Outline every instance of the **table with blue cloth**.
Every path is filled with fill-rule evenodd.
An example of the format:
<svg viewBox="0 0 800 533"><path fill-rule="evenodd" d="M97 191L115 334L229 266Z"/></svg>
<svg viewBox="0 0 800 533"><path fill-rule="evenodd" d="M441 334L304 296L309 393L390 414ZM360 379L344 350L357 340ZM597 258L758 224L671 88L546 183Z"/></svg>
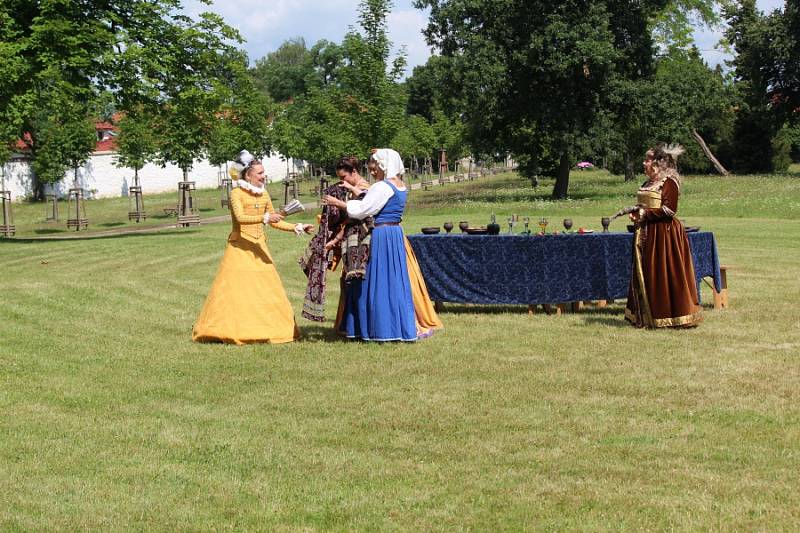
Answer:
<svg viewBox="0 0 800 533"><path fill-rule="evenodd" d="M431 299L437 302L492 304L550 304L627 298L631 274L633 235L629 233L556 234L554 235L517 235L415 234L408 237L422 271ZM715 291L720 292L722 285L716 241L712 232L688 232L698 286L703 277L712 277Z"/></svg>

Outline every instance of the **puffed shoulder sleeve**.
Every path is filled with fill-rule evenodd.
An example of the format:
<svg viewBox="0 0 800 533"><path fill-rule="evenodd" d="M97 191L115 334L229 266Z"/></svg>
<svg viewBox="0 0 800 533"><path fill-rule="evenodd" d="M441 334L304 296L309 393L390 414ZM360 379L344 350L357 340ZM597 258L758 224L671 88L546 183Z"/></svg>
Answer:
<svg viewBox="0 0 800 533"><path fill-rule="evenodd" d="M246 215L244 212L244 205L240 189L234 189L231 194L230 199L230 209L234 219L241 224L250 224L257 223L262 221L262 217L258 215Z"/></svg>
<svg viewBox="0 0 800 533"><path fill-rule="evenodd" d="M380 182L373 184L367 192L363 199L359 200L351 200L347 202L347 213L349 217L360 220L379 213L394 194L392 187L381 180Z"/></svg>

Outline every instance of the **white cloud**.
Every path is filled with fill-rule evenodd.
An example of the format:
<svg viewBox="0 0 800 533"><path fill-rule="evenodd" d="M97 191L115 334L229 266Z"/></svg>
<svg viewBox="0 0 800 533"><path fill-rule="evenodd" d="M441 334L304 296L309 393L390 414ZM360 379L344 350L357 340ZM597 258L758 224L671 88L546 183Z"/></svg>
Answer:
<svg viewBox="0 0 800 533"><path fill-rule="evenodd" d="M321 39L340 43L349 28L357 26L359 0L275 0L267 2L263 0L218 0L209 7L196 0L186 0L184 6L189 15L195 16L203 11L211 11L219 14L232 26L238 29L246 41L243 45L252 62L275 50L289 38L303 37L309 47ZM391 14L387 18L389 36L397 52L403 44L407 48L409 69L426 62L430 54L421 32L427 23L427 14L412 7L411 0L397 0Z"/></svg>
<svg viewBox="0 0 800 533"><path fill-rule="evenodd" d="M725 62L733 60L733 56L717 46L723 37L723 31L718 29L699 28L694 34L694 38L697 46L706 62L712 67L719 65L725 66ZM767 13L771 12L775 9L781 9L784 5L784 0L757 0L756 4L759 9Z"/></svg>
<svg viewBox="0 0 800 533"><path fill-rule="evenodd" d="M431 55L431 51L424 38L422 31L426 26L428 21L428 15L418 10L404 10L400 11L393 11L387 18L389 37L397 50L402 45L406 46L408 68L406 74L410 74L413 67L425 63Z"/></svg>

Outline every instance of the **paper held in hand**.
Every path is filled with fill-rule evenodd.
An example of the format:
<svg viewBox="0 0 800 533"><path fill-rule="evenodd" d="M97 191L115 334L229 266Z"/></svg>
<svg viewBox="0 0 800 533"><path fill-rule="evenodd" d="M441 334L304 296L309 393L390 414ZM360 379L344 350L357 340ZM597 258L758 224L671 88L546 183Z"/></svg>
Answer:
<svg viewBox="0 0 800 533"><path fill-rule="evenodd" d="M303 212L305 209L302 203L297 199L293 199L280 209L280 214L286 216L294 214L299 212Z"/></svg>

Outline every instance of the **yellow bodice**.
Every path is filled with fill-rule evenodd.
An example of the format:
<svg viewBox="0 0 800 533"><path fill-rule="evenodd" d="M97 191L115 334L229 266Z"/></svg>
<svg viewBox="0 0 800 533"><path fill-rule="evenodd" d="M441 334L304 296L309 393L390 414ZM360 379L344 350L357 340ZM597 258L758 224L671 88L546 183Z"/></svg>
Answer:
<svg viewBox="0 0 800 533"><path fill-rule="evenodd" d="M264 236L263 217L266 212L274 213L270 197L266 191L261 195L256 195L239 188L231 190L230 203L230 208L232 216L232 231L228 240L237 240L240 236L254 242L262 240ZM277 229L285 231L294 231L294 225L282 221L271 225Z"/></svg>
<svg viewBox="0 0 800 533"><path fill-rule="evenodd" d="M662 200L660 191L644 190L639 190L637 194L637 204L647 209L657 209L661 208Z"/></svg>

